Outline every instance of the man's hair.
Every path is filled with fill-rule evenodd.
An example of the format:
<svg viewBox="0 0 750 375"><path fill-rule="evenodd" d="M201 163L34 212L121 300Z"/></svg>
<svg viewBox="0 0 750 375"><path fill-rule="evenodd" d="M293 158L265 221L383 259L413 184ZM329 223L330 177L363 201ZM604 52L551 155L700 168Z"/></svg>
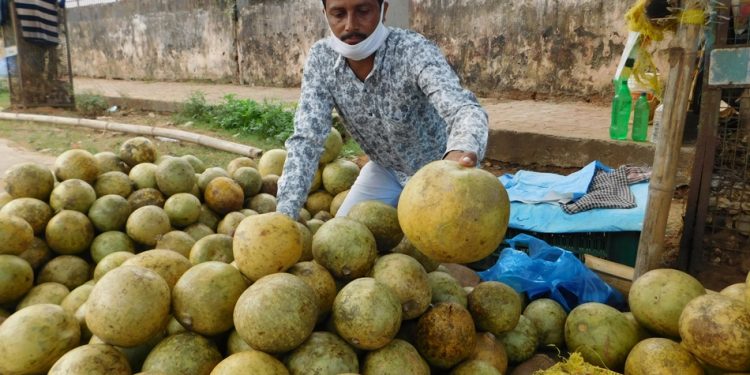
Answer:
<svg viewBox="0 0 750 375"><path fill-rule="evenodd" d="M326 0L322 0L322 2L325 9L326 6ZM378 0L378 4L381 5L382 5L382 4L384 0Z"/></svg>

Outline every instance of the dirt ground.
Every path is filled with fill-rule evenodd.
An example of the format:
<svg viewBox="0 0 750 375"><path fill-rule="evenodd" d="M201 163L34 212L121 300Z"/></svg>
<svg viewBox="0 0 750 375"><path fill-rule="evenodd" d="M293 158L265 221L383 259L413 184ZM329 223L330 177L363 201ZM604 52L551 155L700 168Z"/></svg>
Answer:
<svg viewBox="0 0 750 375"><path fill-rule="evenodd" d="M123 141L134 136L129 134L95 131L87 129L77 130L68 128L35 124L17 124L6 122L0 122L0 159L0 176L12 165L22 161L34 160L46 165L52 165L56 156L69 148L83 148L93 153L105 151L115 151ZM670 211L666 240L666 253L665 266L676 266L679 244L682 233L682 217L685 211L686 189L676 191ZM178 155L193 154L205 162L206 166L223 166L236 155L182 142L176 142L168 140L156 140L160 152ZM225 138L236 141L228 135L223 135L196 128L185 128L175 122L174 117L169 114L132 111L123 111L104 119L134 124L154 126L174 127ZM487 159L482 162L482 168L498 176L507 173L514 173L522 169L568 175L578 169L543 165L522 165ZM76 114L68 111L50 108L41 108L33 111L40 114L60 116L76 116ZM354 159L361 166L367 161L365 156Z"/></svg>
<svg viewBox="0 0 750 375"><path fill-rule="evenodd" d="M51 167L54 162L54 157L52 156L29 150L29 149L9 140L0 138L0 176L3 176L6 170L17 164L28 162L33 162ZM0 180L0 189L4 187L4 183L1 177Z"/></svg>
<svg viewBox="0 0 750 375"><path fill-rule="evenodd" d="M53 163L55 157L68 149L79 148L95 153L107 151L116 152L122 142L136 135L131 134L93 130L91 129L48 125L36 123L17 123L2 121L0 125L0 137L14 143L16 149L24 149L43 158L51 158ZM238 155L227 152L211 149L190 143L163 138L153 139L160 153L176 155L183 155L190 154L198 157L210 166L224 166ZM169 127L213 136L236 142L239 142L228 135L223 136L200 129L176 125L171 115L150 113L132 112L114 117L102 118L120 122L141 125ZM68 117L77 115L63 110L47 108L41 108L33 112L41 114ZM10 162L0 160L0 166ZM4 170L0 167L0 174Z"/></svg>

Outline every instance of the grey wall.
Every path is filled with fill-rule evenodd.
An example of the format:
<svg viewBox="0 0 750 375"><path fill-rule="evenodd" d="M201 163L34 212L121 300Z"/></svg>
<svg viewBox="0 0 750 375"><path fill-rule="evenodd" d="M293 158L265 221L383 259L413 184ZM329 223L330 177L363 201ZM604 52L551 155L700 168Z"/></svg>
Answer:
<svg viewBox="0 0 750 375"><path fill-rule="evenodd" d="M623 16L633 1L591 0L411 0L412 27L438 42L466 84L485 96L494 92L553 93L559 95L583 96L605 92L609 94L612 78L624 46L627 32Z"/></svg>
<svg viewBox="0 0 750 375"><path fill-rule="evenodd" d="M128 0L109 4L69 9L69 20L74 72L82 76L140 79L231 81L249 85L296 86L300 84L302 69L308 50L315 41L327 35L328 30L321 12L321 0L237 0L235 9L231 0ZM610 95L611 79L622 51L627 32L623 17L633 0L391 0L387 23L393 26L409 27L436 41L467 86L482 96L572 95L581 97Z"/></svg>
<svg viewBox="0 0 750 375"><path fill-rule="evenodd" d="M296 86L300 84L303 67L307 53L315 41L327 35L328 29L322 11L322 4L320 0L238 0L238 49L240 65L240 79L243 84L263 86Z"/></svg>
<svg viewBox="0 0 750 375"><path fill-rule="evenodd" d="M296 86L300 84L304 64L308 51L316 41L329 35L329 30L322 12L322 4L320 0L238 0L238 47L240 74L240 79L243 84L263 86ZM410 8L407 0L391 0L386 23L391 26L408 28Z"/></svg>
<svg viewBox="0 0 750 375"><path fill-rule="evenodd" d="M389 9L387 13L385 24L389 26L403 28L409 28L410 26L411 13L410 4L410 0L389 0Z"/></svg>
<svg viewBox="0 0 750 375"><path fill-rule="evenodd" d="M161 80L180 80L237 81L237 70L233 2L222 0L129 0L106 4L68 9L68 24L74 73L80 76L126 79Z"/></svg>

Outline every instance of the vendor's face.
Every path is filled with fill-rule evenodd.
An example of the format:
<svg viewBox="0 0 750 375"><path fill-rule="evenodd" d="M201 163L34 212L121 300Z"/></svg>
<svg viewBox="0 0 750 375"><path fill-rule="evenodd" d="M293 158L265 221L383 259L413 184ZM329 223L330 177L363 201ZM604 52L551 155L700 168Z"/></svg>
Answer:
<svg viewBox="0 0 750 375"><path fill-rule="evenodd" d="M365 39L374 32L380 20L380 5L378 0L326 0L326 5L324 12L331 29L336 37L349 44L354 45ZM385 2L384 14L388 6Z"/></svg>

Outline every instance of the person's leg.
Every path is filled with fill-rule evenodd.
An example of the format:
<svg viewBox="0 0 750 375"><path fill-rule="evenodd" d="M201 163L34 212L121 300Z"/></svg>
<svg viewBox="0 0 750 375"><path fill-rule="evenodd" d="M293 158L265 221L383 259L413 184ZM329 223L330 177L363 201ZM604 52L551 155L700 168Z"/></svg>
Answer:
<svg viewBox="0 0 750 375"><path fill-rule="evenodd" d="M401 192L403 188L400 184L395 174L374 162L370 161L362 168L359 175L336 214L337 217L342 217L347 215L352 206L360 202L368 200L378 200L390 205L396 207Z"/></svg>

